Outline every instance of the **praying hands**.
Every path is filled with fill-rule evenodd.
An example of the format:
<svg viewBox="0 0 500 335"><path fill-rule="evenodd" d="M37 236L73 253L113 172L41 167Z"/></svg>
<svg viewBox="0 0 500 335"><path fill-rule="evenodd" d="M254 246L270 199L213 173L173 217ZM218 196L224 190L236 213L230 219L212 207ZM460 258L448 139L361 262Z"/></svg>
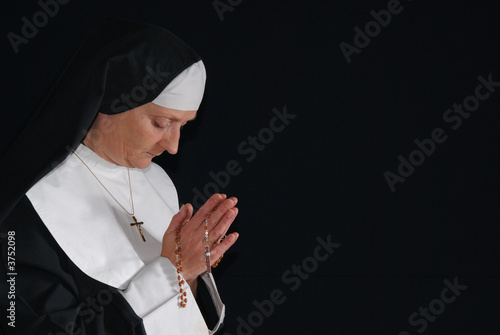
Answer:
<svg viewBox="0 0 500 335"><path fill-rule="evenodd" d="M186 204L182 206L179 212L173 217L169 226L163 238L161 256L168 258L178 269L178 271L190 286L192 292L196 297L196 284L198 276L207 270L207 266L213 266L235 242L240 234L235 232L228 235L221 241L232 223L238 214L238 210L235 206L237 202L237 198L233 197L227 199L225 195L219 194L214 194L197 212L193 217L193 208L191 204ZM209 257L205 254L205 248L208 241ZM211 259L210 264L206 264L206 259ZM206 239L205 231L209 231ZM181 258L181 264L179 264L179 258Z"/></svg>

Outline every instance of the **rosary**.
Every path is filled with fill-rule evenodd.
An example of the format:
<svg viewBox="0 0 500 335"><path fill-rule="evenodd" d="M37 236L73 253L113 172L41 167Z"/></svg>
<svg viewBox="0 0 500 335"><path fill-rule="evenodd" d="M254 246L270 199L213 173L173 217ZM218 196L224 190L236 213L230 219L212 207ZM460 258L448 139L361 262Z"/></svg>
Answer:
<svg viewBox="0 0 500 335"><path fill-rule="evenodd" d="M178 226L174 234L175 238L175 250L176 260L175 264L177 271L177 278L179 282L179 303L180 307L185 308L187 304L187 297L186 282L182 276L183 269L182 264L182 251L180 245L182 225ZM134 222L129 224L131 226L135 226L139 233L143 242L146 242L141 226L145 223L137 220L134 214L134 207L132 189L130 177L130 170L127 168L129 185L130 197L132 208L132 212L127 211L124 207L105 186L89 167L78 155L74 150L73 152L75 155L87 168L99 183L122 209L131 217ZM212 245L219 244L227 236L225 235L216 243L211 240L209 236L208 225L208 220L213 212L212 210L204 219L205 225L205 229L204 238L205 242L204 251L205 262L207 267L207 273L211 274L211 267L216 268L222 260L223 255L211 266L211 253L210 242Z"/></svg>
<svg viewBox="0 0 500 335"><path fill-rule="evenodd" d="M182 276L183 267L182 266L182 257L180 243L182 226L180 224L175 231L175 249L176 261L175 265L177 269L178 278L179 284L179 303L180 307L185 308L187 303L187 293L185 285L186 283ZM209 241L212 245L216 244L209 238L208 231L208 220L213 212L211 212L204 218L205 224L205 244L204 251L205 261L207 268L207 273L211 273L211 267L214 268L218 266L223 257L223 255L211 266L210 249ZM227 236L225 235L216 243L219 244ZM141 228L138 226L139 230Z"/></svg>

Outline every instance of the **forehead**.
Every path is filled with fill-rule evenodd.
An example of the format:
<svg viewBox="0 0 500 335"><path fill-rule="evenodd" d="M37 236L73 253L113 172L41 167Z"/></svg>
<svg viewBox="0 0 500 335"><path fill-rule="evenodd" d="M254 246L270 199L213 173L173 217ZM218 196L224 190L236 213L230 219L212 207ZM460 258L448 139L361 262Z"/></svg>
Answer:
<svg viewBox="0 0 500 335"><path fill-rule="evenodd" d="M160 106L153 103L149 103L150 107L145 109L149 116L155 117L168 118L173 120L186 121L195 120L197 112L196 110L191 111L187 111L172 109Z"/></svg>

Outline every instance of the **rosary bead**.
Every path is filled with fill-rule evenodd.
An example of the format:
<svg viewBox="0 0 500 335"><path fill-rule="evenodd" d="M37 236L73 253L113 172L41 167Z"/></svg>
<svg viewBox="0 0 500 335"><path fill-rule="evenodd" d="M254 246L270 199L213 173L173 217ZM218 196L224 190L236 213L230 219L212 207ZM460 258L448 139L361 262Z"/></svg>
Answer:
<svg viewBox="0 0 500 335"><path fill-rule="evenodd" d="M180 238L181 238L180 234L182 226L180 226L176 229L175 234L175 239L176 247L175 245L176 262L175 266L176 265L178 276L177 278L179 282L179 306L183 308L185 308L186 307L187 299L182 299L186 296L186 292L183 288L183 284L184 286L185 282L182 278L182 273L183 269L182 264L182 256L181 252L182 250L180 246Z"/></svg>

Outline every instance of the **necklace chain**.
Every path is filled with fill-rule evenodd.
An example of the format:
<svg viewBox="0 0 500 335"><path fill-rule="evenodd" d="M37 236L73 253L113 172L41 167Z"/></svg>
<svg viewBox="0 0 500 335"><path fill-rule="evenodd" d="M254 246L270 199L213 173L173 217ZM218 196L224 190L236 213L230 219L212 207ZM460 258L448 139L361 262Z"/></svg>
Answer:
<svg viewBox="0 0 500 335"><path fill-rule="evenodd" d="M127 168L129 184L130 196L132 208L132 212L131 213L127 210L124 207L113 195L105 186L101 181L90 168L74 150L73 152L75 155L87 168L96 179L107 192L114 200L129 216L133 217L135 212L133 199L131 183L130 174L130 170Z"/></svg>

